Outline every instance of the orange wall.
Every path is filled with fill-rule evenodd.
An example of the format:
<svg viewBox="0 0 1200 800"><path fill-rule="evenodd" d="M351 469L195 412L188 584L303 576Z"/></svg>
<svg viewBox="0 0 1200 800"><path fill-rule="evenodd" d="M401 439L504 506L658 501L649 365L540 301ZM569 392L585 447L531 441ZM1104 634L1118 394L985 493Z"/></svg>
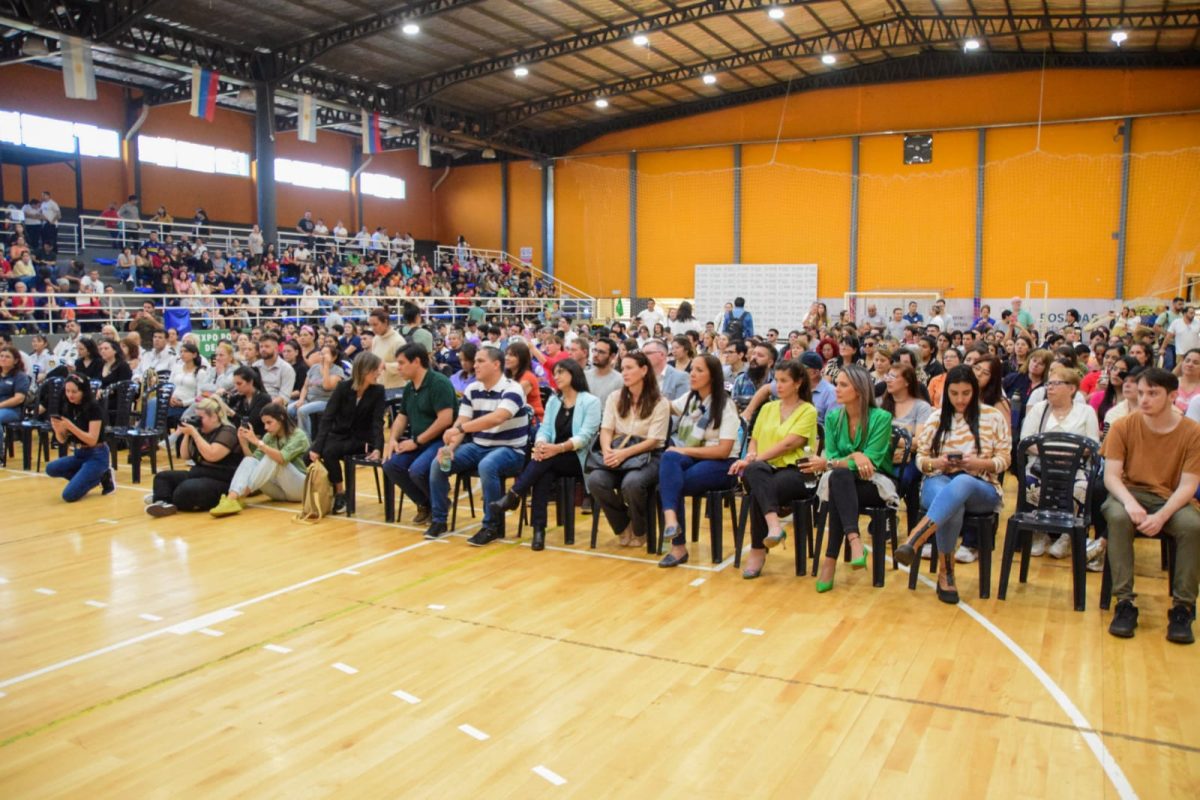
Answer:
<svg viewBox="0 0 1200 800"><path fill-rule="evenodd" d="M446 244L453 244L462 234L473 247L484 249L498 249L501 243L500 226L500 209L501 177L498 163L453 169L434 194L435 218L435 238Z"/></svg>
<svg viewBox="0 0 1200 800"><path fill-rule="evenodd" d="M629 202L628 159L624 155L560 160L555 165L555 274L562 280L596 297L629 296Z"/></svg>
<svg viewBox="0 0 1200 800"><path fill-rule="evenodd" d="M509 164L508 204L508 252L518 256L522 247L533 247L532 261L535 266L544 267L542 239L542 170L536 163L528 161L517 161Z"/></svg>

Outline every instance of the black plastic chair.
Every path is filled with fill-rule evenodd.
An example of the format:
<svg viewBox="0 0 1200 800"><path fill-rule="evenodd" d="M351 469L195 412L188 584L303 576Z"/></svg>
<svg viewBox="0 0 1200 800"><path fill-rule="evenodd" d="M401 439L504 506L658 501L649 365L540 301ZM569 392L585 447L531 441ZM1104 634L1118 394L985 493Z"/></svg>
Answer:
<svg viewBox="0 0 1200 800"><path fill-rule="evenodd" d="M1091 521L1090 511L1100 466L1099 443L1082 435L1062 433L1044 433L1025 438L1018 444L1018 496L1016 510L1008 520L1003 552L998 594L999 599L1005 600L1012 564L1018 545L1021 550L1020 583L1026 583L1031 559L1032 535L1034 531L1070 536L1074 607L1076 611L1084 611L1086 590L1086 540ZM1039 470L1038 499L1035 506L1029 499L1030 480L1026 476L1030 456L1038 458ZM1074 497L1075 484L1080 471L1085 475L1087 485L1085 501L1080 505Z"/></svg>
<svg viewBox="0 0 1200 800"><path fill-rule="evenodd" d="M18 439L22 442L22 468L26 471L30 471L33 463L34 435L37 434L37 471L40 472L43 454L49 462L52 440L52 427L49 420L51 415L58 415L61 411L65 381L62 377L45 378L37 389L38 397L36 406L26 405L23 411L23 418L5 423L5 442L10 455L15 454L15 444ZM60 452L65 452L65 445L59 445Z"/></svg>
<svg viewBox="0 0 1200 800"><path fill-rule="evenodd" d="M394 497L394 488L382 470L382 460L370 460L364 455L346 455L343 460L343 471L345 479L346 516L351 517L356 513L356 471L359 465L372 468L378 502L385 504L385 521L391 523L397 518L393 515ZM384 428L386 436L402 402L402 394L388 400L386 404ZM313 424L315 430L319 430L320 416L314 415Z"/></svg>
<svg viewBox="0 0 1200 800"><path fill-rule="evenodd" d="M556 524L564 529L564 543L569 546L575 544L576 505L575 500L580 479L573 476L563 476L556 479L555 484L556 490L552 497L556 507ZM522 495L517 533L518 540L522 537L527 518L529 494Z"/></svg>
<svg viewBox="0 0 1200 800"><path fill-rule="evenodd" d="M118 444L123 442L123 432L130 430L134 425L136 417L136 407L140 394L140 383L131 380L117 382L108 388L105 404L105 427L104 440L109 446L111 463L114 470L118 465Z"/></svg>
<svg viewBox="0 0 1200 800"><path fill-rule="evenodd" d="M458 505L461 491L465 488L468 495L471 517L476 518L476 512L471 480L478 477L477 469L455 474L455 484L451 509L450 531L456 530ZM520 414L525 415L529 423L528 436L524 446L524 459L522 465L522 469L530 460L538 426L533 414L532 408L527 405L522 407ZM503 538L506 534L506 520L507 514L501 514L499 522L499 532ZM507 485L510 478L502 476L501 481L502 492L507 490Z"/></svg>
<svg viewBox="0 0 1200 800"><path fill-rule="evenodd" d="M979 513L964 513L963 532L972 530L976 533L979 545L978 552L979 576L979 598L984 599L990 598L990 583L992 564L992 556L999 524L999 511L991 511ZM929 542L931 549L929 564L930 574L936 574L938 551L936 537L930 537ZM909 569L908 589L915 591L918 579L920 561L918 558Z"/></svg>
<svg viewBox="0 0 1200 800"><path fill-rule="evenodd" d="M131 477L134 484L140 483L143 451L149 455L152 475L157 473L157 452L159 443L168 441L169 436L168 419L169 400L175 389L174 385L168 382L155 384L154 391L156 403L154 420L143 417L140 424L134 425L131 414L122 418L123 410L118 406L117 415L121 424L110 427L109 434L114 440L126 442L131 466ZM169 445L166 449L170 469L174 470L172 449ZM116 457L116 448L113 452L114 464Z"/></svg>
<svg viewBox="0 0 1200 800"><path fill-rule="evenodd" d="M647 553L652 555L658 552L657 540L658 534L657 492L653 491L648 494L646 514L647 522ZM597 545L599 523L603 513L602 509L597 505L593 509L590 545L591 549L595 549Z"/></svg>
<svg viewBox="0 0 1200 800"><path fill-rule="evenodd" d="M898 510L885 505L863 507L862 511L869 519L869 531L872 543L872 578L873 586L879 588L885 585L885 566L886 544L890 540L893 557L892 562L893 570L899 569L895 554L898 543ZM893 425L892 439L893 451L901 449L901 460L894 463L894 472L898 477L908 465L914 456L912 436L905 428ZM817 549L820 550L822 533L818 531Z"/></svg>

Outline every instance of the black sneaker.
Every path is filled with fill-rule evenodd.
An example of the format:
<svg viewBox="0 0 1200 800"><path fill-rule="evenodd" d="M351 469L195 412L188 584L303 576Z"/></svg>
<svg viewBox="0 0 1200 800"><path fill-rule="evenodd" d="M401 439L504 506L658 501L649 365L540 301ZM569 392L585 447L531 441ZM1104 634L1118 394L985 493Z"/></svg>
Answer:
<svg viewBox="0 0 1200 800"><path fill-rule="evenodd" d="M477 533L468 539L468 544L472 546L481 547L503 537L498 531L483 526Z"/></svg>
<svg viewBox="0 0 1200 800"><path fill-rule="evenodd" d="M412 521L415 525L427 524L431 521L432 517L431 507L427 506L417 506L417 512Z"/></svg>
<svg viewBox="0 0 1200 800"><path fill-rule="evenodd" d="M1192 623L1195 613L1193 608L1183 604L1175 604L1168 613L1168 619L1167 640L1174 643L1183 644L1194 644L1194 636L1192 630Z"/></svg>
<svg viewBox="0 0 1200 800"><path fill-rule="evenodd" d="M102 489L102 495L108 495L116 491L116 487L113 470L109 469L102 475L100 485Z"/></svg>
<svg viewBox="0 0 1200 800"><path fill-rule="evenodd" d="M432 522L424 534L424 539L440 539L448 534L448 529L446 523L442 522Z"/></svg>
<svg viewBox="0 0 1200 800"><path fill-rule="evenodd" d="M334 514L339 514L345 512L347 505L346 495L343 492L335 495L331 513Z"/></svg>
<svg viewBox="0 0 1200 800"><path fill-rule="evenodd" d="M150 515L157 518L173 515L177 512L177 506L168 503L160 501L151 504L146 508L146 512Z"/></svg>
<svg viewBox="0 0 1200 800"><path fill-rule="evenodd" d="M1114 616L1109 628L1109 633L1114 636L1122 638L1132 638L1137 625L1138 615L1138 610L1131 600L1121 600L1117 605Z"/></svg>
<svg viewBox="0 0 1200 800"><path fill-rule="evenodd" d="M491 510L495 513L501 515L508 511L514 510L518 508L520 504L520 496L510 490L505 493L500 500L490 504Z"/></svg>

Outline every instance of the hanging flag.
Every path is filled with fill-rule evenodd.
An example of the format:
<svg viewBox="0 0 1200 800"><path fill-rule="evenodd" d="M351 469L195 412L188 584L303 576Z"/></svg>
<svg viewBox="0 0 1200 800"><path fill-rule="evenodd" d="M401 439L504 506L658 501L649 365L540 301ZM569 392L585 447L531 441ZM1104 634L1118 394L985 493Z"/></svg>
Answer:
<svg viewBox="0 0 1200 800"><path fill-rule="evenodd" d="M624 317L624 313L623 300L620 298L618 298L615 309L617 318L621 318Z"/></svg>
<svg viewBox="0 0 1200 800"><path fill-rule="evenodd" d="M362 153L367 154L375 154L382 151L382 139L380 123L380 116L378 112L369 112L364 109L362 113Z"/></svg>
<svg viewBox="0 0 1200 800"><path fill-rule="evenodd" d="M429 130L422 125L418 132L418 160L419 166L426 167L432 167L431 146L431 136Z"/></svg>
<svg viewBox="0 0 1200 800"><path fill-rule="evenodd" d="M192 70L192 94L190 112L191 116L203 118L210 122L214 121L217 96L219 92L219 73L203 67L194 66Z"/></svg>
<svg viewBox="0 0 1200 800"><path fill-rule="evenodd" d="M314 143L317 141L317 111L314 96L310 94L302 94L300 97L298 127L298 140Z"/></svg>
<svg viewBox="0 0 1200 800"><path fill-rule="evenodd" d="M97 100L95 75L90 44L81 38L65 36L61 39L62 69L65 93L68 99Z"/></svg>

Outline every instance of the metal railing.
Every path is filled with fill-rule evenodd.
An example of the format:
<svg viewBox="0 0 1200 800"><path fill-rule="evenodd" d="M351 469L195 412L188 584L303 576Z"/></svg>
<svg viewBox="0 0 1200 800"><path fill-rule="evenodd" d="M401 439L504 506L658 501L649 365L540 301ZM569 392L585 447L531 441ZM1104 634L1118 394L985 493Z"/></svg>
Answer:
<svg viewBox="0 0 1200 800"><path fill-rule="evenodd" d="M413 251L411 246L394 243L384 237L377 245L372 243L368 237L365 243L356 234L338 241L331 235L307 235L294 230L292 231L279 231L277 238L277 246L280 257L288 247L295 248L302 244L314 243L313 251L314 261L318 254L336 246L337 253L353 252L361 254L378 253L388 258Z"/></svg>
<svg viewBox="0 0 1200 800"><path fill-rule="evenodd" d="M401 309L406 300L422 308L426 324L448 323L466 325L470 306L457 304L454 298L397 295L371 296L304 294L288 287L283 294L261 295L241 295L229 293L171 294L141 292L93 294L76 292L51 294L0 292L0 304L10 313L17 313L18 319L0 318L0 332L62 334L68 321L76 321L85 332L99 332L103 326L111 324L123 335L146 301L153 302L166 327L181 330L247 330L270 320L323 326L337 303L342 320L364 324L372 308L385 307L398 325ZM519 318L523 323L535 317L545 322L557 308L573 318L589 318L584 305L573 298L515 298L488 297L476 298L486 311L485 321L498 323ZM33 298L34 306L24 315L9 302L15 297Z"/></svg>
<svg viewBox="0 0 1200 800"><path fill-rule="evenodd" d="M185 236L192 240L200 235L211 250L219 249L227 252L245 248L252 228L248 226L197 225L192 221L160 222L141 220L136 222L84 214L80 219L80 240L83 249L96 248L118 250L125 246L135 247L149 238L150 232L157 231L160 240L165 242L168 236L175 241Z"/></svg>
<svg viewBox="0 0 1200 800"><path fill-rule="evenodd" d="M536 277L551 282L558 295L588 302L594 317L596 299L576 287L545 272L528 261L519 258L505 251L467 247L465 254L467 258L481 264L487 264L493 262L517 265L530 272ZM439 262L456 260L462 255L457 246L439 245L436 249L436 256Z"/></svg>

